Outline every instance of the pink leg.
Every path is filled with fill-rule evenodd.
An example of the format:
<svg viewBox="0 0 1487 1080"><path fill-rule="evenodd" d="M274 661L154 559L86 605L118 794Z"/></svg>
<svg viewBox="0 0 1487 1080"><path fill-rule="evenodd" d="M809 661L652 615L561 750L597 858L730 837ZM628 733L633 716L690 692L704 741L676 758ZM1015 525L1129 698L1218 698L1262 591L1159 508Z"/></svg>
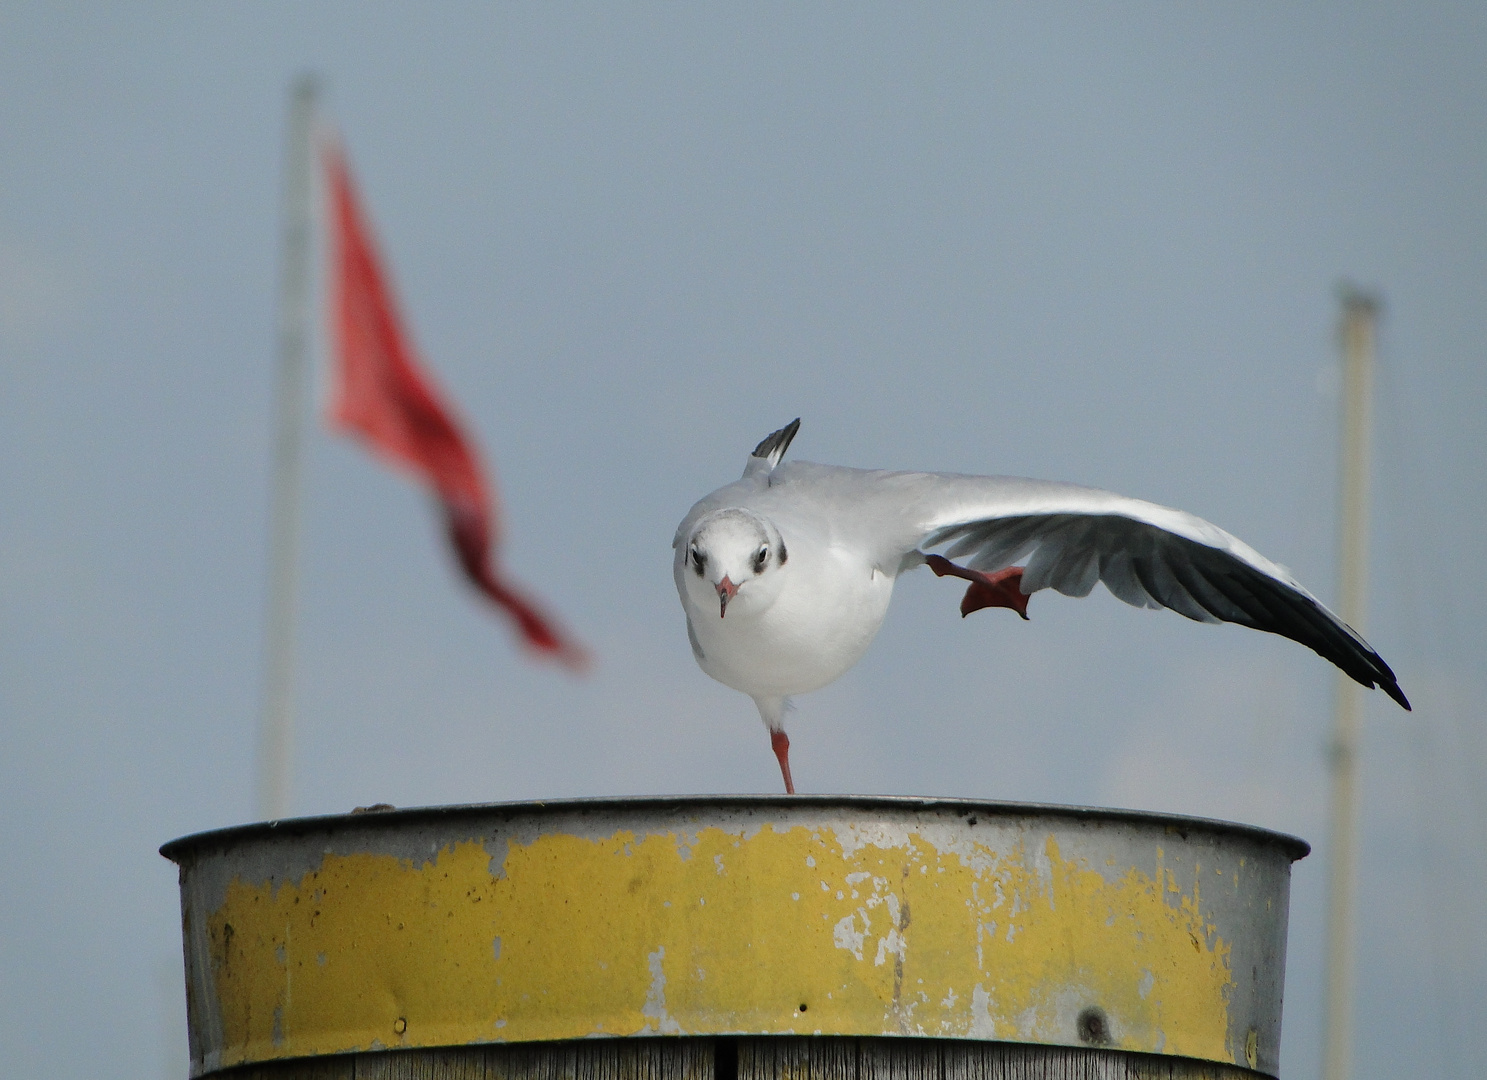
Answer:
<svg viewBox="0 0 1487 1080"><path fill-rule="evenodd" d="M788 760L789 740L784 730L772 730L770 734L772 747L780 767L787 795L795 793Z"/></svg>
<svg viewBox="0 0 1487 1080"><path fill-rule="evenodd" d="M961 604L962 617L982 608L998 606L1014 609L1025 621L1028 598L1020 589L1023 567L1009 567L991 574L959 566L938 555L926 555L926 563L937 576L954 576L971 582Z"/></svg>

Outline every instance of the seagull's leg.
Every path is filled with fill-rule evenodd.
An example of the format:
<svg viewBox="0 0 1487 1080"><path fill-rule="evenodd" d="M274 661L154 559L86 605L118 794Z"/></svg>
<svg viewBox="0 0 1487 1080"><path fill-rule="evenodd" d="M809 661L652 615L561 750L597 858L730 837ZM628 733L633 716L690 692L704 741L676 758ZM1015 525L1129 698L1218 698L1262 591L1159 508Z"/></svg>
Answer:
<svg viewBox="0 0 1487 1080"><path fill-rule="evenodd" d="M1024 567L1009 567L991 574L957 565L942 556L933 554L924 556L925 562L937 576L952 576L971 582L961 604L962 617L982 608L998 606L1013 609L1026 621L1028 597L1020 589Z"/></svg>
<svg viewBox="0 0 1487 1080"><path fill-rule="evenodd" d="M785 697L755 697L754 699L764 722L770 733L772 748L780 767L787 794L795 794L788 758L789 740L783 728L783 716L788 706Z"/></svg>
<svg viewBox="0 0 1487 1080"><path fill-rule="evenodd" d="M781 729L771 731L771 744L780 767L787 794L795 794L788 758L789 742L787 734Z"/></svg>

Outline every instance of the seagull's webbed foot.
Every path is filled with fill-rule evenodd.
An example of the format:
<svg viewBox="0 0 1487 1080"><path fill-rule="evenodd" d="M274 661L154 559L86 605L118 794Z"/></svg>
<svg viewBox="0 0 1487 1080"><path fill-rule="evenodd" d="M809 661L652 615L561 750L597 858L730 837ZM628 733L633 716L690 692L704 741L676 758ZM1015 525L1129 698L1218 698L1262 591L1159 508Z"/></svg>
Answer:
<svg viewBox="0 0 1487 1080"><path fill-rule="evenodd" d="M1028 620L1027 609L1028 597L1020 588L1024 567L1009 567L990 574L957 565L940 555L931 554L924 556L925 563L938 576L952 576L971 582L960 607L963 618L974 611L989 607L1005 607L1016 611L1024 620Z"/></svg>

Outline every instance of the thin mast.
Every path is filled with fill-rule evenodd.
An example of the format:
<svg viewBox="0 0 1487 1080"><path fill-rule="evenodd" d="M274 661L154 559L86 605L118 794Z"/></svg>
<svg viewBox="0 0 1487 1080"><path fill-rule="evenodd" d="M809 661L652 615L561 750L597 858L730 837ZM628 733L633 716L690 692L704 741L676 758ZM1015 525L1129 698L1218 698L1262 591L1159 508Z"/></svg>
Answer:
<svg viewBox="0 0 1487 1080"><path fill-rule="evenodd" d="M1346 1080L1350 1074L1351 1023L1354 963L1353 928L1357 873L1358 754L1363 700L1362 687L1338 672L1335 723L1331 757L1332 805L1323 1073L1324 1080ZM1341 341L1344 361L1340 547L1340 617L1360 633L1364 632L1368 549L1370 439L1375 332L1379 301L1374 297L1346 286L1342 292Z"/></svg>
<svg viewBox="0 0 1487 1080"><path fill-rule="evenodd" d="M304 418L308 393L308 324L310 315L311 197L311 144L317 89L315 77L307 74L299 76L291 91L282 206L282 260L280 270L275 438L273 463L269 582L259 754L257 810L260 819L276 819L289 813L293 719L293 667Z"/></svg>

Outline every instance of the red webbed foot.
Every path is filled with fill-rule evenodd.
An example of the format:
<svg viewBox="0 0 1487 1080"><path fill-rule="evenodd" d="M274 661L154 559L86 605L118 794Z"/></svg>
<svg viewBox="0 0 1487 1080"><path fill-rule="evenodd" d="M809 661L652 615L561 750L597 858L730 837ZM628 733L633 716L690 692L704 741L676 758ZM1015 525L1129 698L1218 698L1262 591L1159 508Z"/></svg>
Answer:
<svg viewBox="0 0 1487 1080"><path fill-rule="evenodd" d="M1016 611L1024 620L1028 620L1027 610L1028 596L1022 593L1020 586L1024 567L1009 567L990 574L954 564L944 557L932 554L925 556L926 563L937 576L952 576L971 582L959 608L963 617L974 611L989 607L1005 607Z"/></svg>

